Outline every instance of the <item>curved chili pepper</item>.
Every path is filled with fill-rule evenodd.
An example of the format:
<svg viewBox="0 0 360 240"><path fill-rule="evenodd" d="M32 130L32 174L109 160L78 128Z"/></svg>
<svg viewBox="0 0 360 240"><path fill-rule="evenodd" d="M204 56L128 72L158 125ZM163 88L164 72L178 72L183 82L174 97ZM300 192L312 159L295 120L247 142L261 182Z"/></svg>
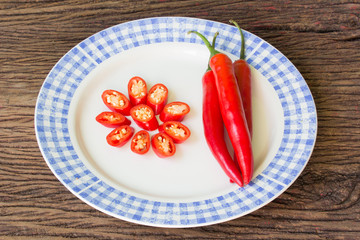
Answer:
<svg viewBox="0 0 360 240"><path fill-rule="evenodd" d="M202 79L203 87L203 121L205 137L208 145L212 153L226 174L232 181L236 183L241 187L243 186L243 181L240 173L229 153L224 138L224 133L223 122L220 110L217 91L215 83L215 78L212 70L208 70L204 75Z"/></svg>
<svg viewBox="0 0 360 240"><path fill-rule="evenodd" d="M156 115L160 114L167 102L168 94L168 90L166 86L162 84L156 84L150 89L147 98L147 105L151 107L154 110L155 114Z"/></svg>
<svg viewBox="0 0 360 240"><path fill-rule="evenodd" d="M253 133L252 124L252 97L251 93L252 89L251 78L251 70L249 65L245 59L245 41L243 33L241 29L235 21L231 20L229 21L234 24L240 32L241 38L241 44L240 59L236 60L233 64L235 76L236 77L242 100L244 110L247 124L249 131L250 136L252 139L252 131Z"/></svg>
<svg viewBox="0 0 360 240"><path fill-rule="evenodd" d="M140 104L145 104L147 100L147 86L145 80L140 77L136 76L129 80L128 87L128 93L130 101L134 106Z"/></svg>
<svg viewBox="0 0 360 240"><path fill-rule="evenodd" d="M238 88L231 59L226 54L220 53L213 48L208 41L204 43L208 48L211 54L209 64L214 74L218 95L221 114L231 142L235 152L237 160L239 164L245 185L251 181L253 174L253 158L251 142L249 131L247 125L239 89ZM193 32L200 36L201 34ZM205 40L205 36L201 37Z"/></svg>
<svg viewBox="0 0 360 240"><path fill-rule="evenodd" d="M106 139L109 145L116 147L120 147L126 144L130 139L134 133L134 129L131 127L127 125L123 125L123 126L117 128L112 131L107 135Z"/></svg>
<svg viewBox="0 0 360 240"><path fill-rule="evenodd" d="M144 130L141 130L135 134L131 142L131 151L138 154L142 155L148 152L150 148L150 136L148 132Z"/></svg>
<svg viewBox="0 0 360 240"><path fill-rule="evenodd" d="M190 137L191 133L189 129L183 124L177 121L168 121L163 124L159 126L158 130L162 133L165 133L173 139L174 143L181 143L188 139Z"/></svg>
<svg viewBox="0 0 360 240"><path fill-rule="evenodd" d="M251 142L249 131L247 125L240 94L234 74L232 62L228 56L222 53L218 53L210 59L210 66L214 73L215 77L221 112L224 122L224 124L227 130L233 147L243 176L244 184L247 184L251 181L253 173L253 158Z"/></svg>
<svg viewBox="0 0 360 240"><path fill-rule="evenodd" d="M169 121L181 121L184 119L185 115L189 113L190 112L190 108L188 105L188 104L181 102L173 102L166 105L165 106L159 116L160 120L164 122Z"/></svg>
<svg viewBox="0 0 360 240"><path fill-rule="evenodd" d="M174 155L176 151L176 148L174 143L172 139L167 134L163 133L159 133L155 135L154 135L151 140L152 147L155 153L158 157L163 158L170 157Z"/></svg>
<svg viewBox="0 0 360 240"><path fill-rule="evenodd" d="M102 94L102 99L104 103L110 110L121 113L122 114L127 116L130 115L130 110L132 106L132 105L125 95L115 90L105 90Z"/></svg>
<svg viewBox="0 0 360 240"><path fill-rule="evenodd" d="M140 104L136 106L135 106L130 110L130 114L132 118L138 126L146 130L152 131L158 129L159 125L157 118L156 119L153 109L148 106L144 104Z"/></svg>
<svg viewBox="0 0 360 240"><path fill-rule="evenodd" d="M243 182L241 174L235 163L229 153L226 143L224 139L224 131L223 122L220 110L217 91L215 83L215 77L212 71L209 66L202 79L203 93L203 109L202 114L204 129L205 138L208 145L213 155L223 170L225 174L229 177L231 182L235 182L241 187L243 186ZM193 32L200 36L206 44L210 45L206 38L200 34ZM218 33L215 34L212 45L213 47Z"/></svg>
<svg viewBox="0 0 360 240"><path fill-rule="evenodd" d="M131 123L131 121L121 114L116 112L102 112L96 117L96 121L103 125L107 127L112 127L114 128L119 127L123 125L130 125Z"/></svg>

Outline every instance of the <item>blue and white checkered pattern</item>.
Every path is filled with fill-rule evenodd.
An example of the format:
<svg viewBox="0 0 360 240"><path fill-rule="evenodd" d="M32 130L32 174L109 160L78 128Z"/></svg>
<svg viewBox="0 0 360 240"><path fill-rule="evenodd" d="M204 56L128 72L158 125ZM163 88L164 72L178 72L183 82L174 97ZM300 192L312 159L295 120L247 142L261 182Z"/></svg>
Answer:
<svg viewBox="0 0 360 240"><path fill-rule="evenodd" d="M315 142L317 126L317 122L316 111L313 99L309 89L306 83L301 75L291 62L276 49L269 44L263 41L247 61L264 75L272 85L277 93L284 111L284 133L281 145L275 157L264 171L263 174L284 184L288 185L292 183L300 173L306 164L312 151Z"/></svg>
<svg viewBox="0 0 360 240"><path fill-rule="evenodd" d="M131 221L156 226L166 226L179 227L196 226L223 221L225 219L235 218L250 212L258 208L268 202L284 190L284 186L271 180L259 175L245 188L240 188L235 191L216 197L208 199L191 202L164 202L149 200L127 194L116 189L100 181L79 194L88 203L107 213L123 219L131 219Z"/></svg>
<svg viewBox="0 0 360 240"><path fill-rule="evenodd" d="M301 75L288 59L272 46L251 33L244 31L246 42L247 61L262 74L266 77L276 92L283 107L284 119L284 130L282 142L275 157L263 172L250 182L248 186L211 198L197 201L171 202L150 200L135 196L110 186L96 176L82 163L73 147L68 130L68 111L73 96L80 83L100 63L123 51L143 45L167 42L184 42L198 44L203 44L201 40L193 34L187 34L191 29L203 33L206 38L211 39L216 31L220 32L217 43L217 49L238 56L241 43L237 28L226 24L199 19L173 17L143 19L118 25L104 30L86 39L67 53L53 68L46 79L39 93L35 114L35 124L37 137L43 156L54 173L62 183L81 199L98 209L111 215L129 221L153 226L176 227L185 227L207 225L232 219L246 214L255 210L269 202L282 193L300 174L310 157L316 136L317 126L316 110L309 88Z"/></svg>
<svg viewBox="0 0 360 240"><path fill-rule="evenodd" d="M96 182L99 179L89 171L79 159L70 140L70 135L68 129L68 112L73 95L80 83L90 71L94 69L95 65L76 47L70 51L56 64L47 77L38 96L35 115L37 138L44 157L54 173L66 186L76 193Z"/></svg>

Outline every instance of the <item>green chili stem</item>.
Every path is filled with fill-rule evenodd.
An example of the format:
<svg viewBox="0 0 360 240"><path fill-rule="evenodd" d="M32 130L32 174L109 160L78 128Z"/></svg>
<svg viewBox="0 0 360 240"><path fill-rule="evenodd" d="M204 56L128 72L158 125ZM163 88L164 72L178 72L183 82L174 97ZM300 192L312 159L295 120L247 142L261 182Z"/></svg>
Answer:
<svg viewBox="0 0 360 240"><path fill-rule="evenodd" d="M210 56L209 60L210 59L215 55L219 53L216 49L215 51L214 44L215 46L215 41L219 33L215 33L214 38L211 46L210 42L202 35L202 34L196 31L189 31L188 34L193 33L199 36L202 40L210 52ZM206 70L211 70L210 66L208 64L208 69Z"/></svg>
<svg viewBox="0 0 360 240"><path fill-rule="evenodd" d="M219 53L219 52L214 49L214 48L206 38L200 33L196 31L189 31L188 34L193 33L197 35L202 39L206 46L209 50L211 55L210 54L210 58L216 54Z"/></svg>
<svg viewBox="0 0 360 240"><path fill-rule="evenodd" d="M215 45L216 39L219 34L219 32L216 32L213 38L212 45L212 46L215 50Z"/></svg>
<svg viewBox="0 0 360 240"><path fill-rule="evenodd" d="M245 43L244 36L242 30L237 23L238 22L233 21L235 20L230 20L230 23L232 23L237 27L240 32L241 38L241 44L240 59L245 60Z"/></svg>

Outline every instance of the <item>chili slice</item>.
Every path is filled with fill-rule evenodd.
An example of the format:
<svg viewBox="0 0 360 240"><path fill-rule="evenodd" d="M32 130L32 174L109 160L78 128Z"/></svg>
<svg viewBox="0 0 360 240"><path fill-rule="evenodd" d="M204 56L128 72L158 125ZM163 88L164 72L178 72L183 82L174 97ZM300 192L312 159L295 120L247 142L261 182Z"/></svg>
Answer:
<svg viewBox="0 0 360 240"><path fill-rule="evenodd" d="M168 96L168 90L166 86L162 84L156 84L150 89L147 98L147 105L151 107L154 110L155 114L156 115L160 114L165 105L166 105Z"/></svg>
<svg viewBox="0 0 360 240"><path fill-rule="evenodd" d="M103 125L107 127L112 127L114 128L119 127L123 125L130 125L131 123L131 121L121 114L116 112L110 112L106 111L101 113L97 116L96 117L96 121Z"/></svg>
<svg viewBox="0 0 360 240"><path fill-rule="evenodd" d="M169 121L181 121L184 119L185 115L189 113L190 112L190 108L186 103L180 102L173 102L166 105L165 106L160 114L160 120L164 122Z"/></svg>
<svg viewBox="0 0 360 240"><path fill-rule="evenodd" d="M138 154L144 154L148 152L150 148L150 136L148 132L144 130L141 130L135 134L131 142L131 151Z"/></svg>
<svg viewBox="0 0 360 240"><path fill-rule="evenodd" d="M168 121L163 124L159 126L159 132L164 133L165 133L173 139L174 143L181 143L188 139L190 137L191 133L189 129L183 124L177 121Z"/></svg>
<svg viewBox="0 0 360 240"><path fill-rule="evenodd" d="M135 106L130 110L130 114L132 118L138 126L146 130L152 131L158 129L159 125L157 118L156 119L153 109L148 106L144 104L140 104L136 106Z"/></svg>
<svg viewBox="0 0 360 240"><path fill-rule="evenodd" d="M158 133L152 137L151 142L152 147L155 153L158 157L163 158L170 157L174 155L176 151L176 148L174 143L171 137L164 133Z"/></svg>
<svg viewBox="0 0 360 240"><path fill-rule="evenodd" d="M132 105L128 99L125 95L115 90L105 90L102 95L102 99L104 103L110 110L121 113L122 114L127 116L130 115L130 110L132 106Z"/></svg>
<svg viewBox="0 0 360 240"><path fill-rule="evenodd" d="M145 81L141 77L135 76L129 80L128 87L128 93L130 101L134 106L140 104L145 104L147 100L147 86Z"/></svg>
<svg viewBox="0 0 360 240"><path fill-rule="evenodd" d="M117 128L112 131L107 135L106 139L109 145L116 147L120 147L126 144L134 134L134 129L131 127L127 125L124 125Z"/></svg>

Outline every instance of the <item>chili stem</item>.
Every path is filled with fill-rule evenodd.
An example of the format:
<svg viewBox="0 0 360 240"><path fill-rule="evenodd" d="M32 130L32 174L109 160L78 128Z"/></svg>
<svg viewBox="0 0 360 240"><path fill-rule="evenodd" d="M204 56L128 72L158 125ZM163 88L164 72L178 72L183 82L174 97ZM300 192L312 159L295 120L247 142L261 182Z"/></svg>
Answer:
<svg viewBox="0 0 360 240"><path fill-rule="evenodd" d="M215 33L213 41L213 45L211 45L209 41L200 33L196 31L189 31L188 34L193 33L199 36L202 40L208 49L209 49L210 53L210 58L208 59L210 59L215 55L219 53L214 47L215 41L219 33L217 32ZM211 70L210 66L208 64L208 67L207 71Z"/></svg>
<svg viewBox="0 0 360 240"><path fill-rule="evenodd" d="M219 34L219 32L216 32L213 38L212 45L212 46L215 50L215 45L216 39Z"/></svg>
<svg viewBox="0 0 360 240"><path fill-rule="evenodd" d="M199 36L203 41L206 46L209 50L211 55L210 58L216 54L219 53L219 52L214 49L214 48L206 38L200 33L196 31L189 31L188 34L193 33ZM215 39L216 37L217 33L216 35L215 33Z"/></svg>
<svg viewBox="0 0 360 240"><path fill-rule="evenodd" d="M240 59L245 60L245 43L244 36L242 30L237 23L238 22L233 21L235 20L230 20L230 23L232 23L237 27L240 32L241 38L241 44Z"/></svg>

